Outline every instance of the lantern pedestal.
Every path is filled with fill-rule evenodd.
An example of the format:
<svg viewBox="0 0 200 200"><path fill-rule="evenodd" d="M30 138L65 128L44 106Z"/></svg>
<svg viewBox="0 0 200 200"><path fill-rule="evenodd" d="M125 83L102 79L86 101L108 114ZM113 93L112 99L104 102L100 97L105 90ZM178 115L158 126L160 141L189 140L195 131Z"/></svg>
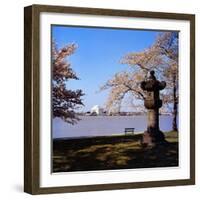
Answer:
<svg viewBox="0 0 200 200"><path fill-rule="evenodd" d="M166 84L163 80L162 82L158 81L154 75L154 71L151 71L149 76L147 80L142 82L141 84L141 88L146 92L146 96L145 98L144 105L147 110L147 130L143 135L142 141L141 142L142 146L147 147L153 147L159 144L166 144L165 136L159 128L159 110L162 106L162 100L160 100L159 95L159 91L165 88Z"/></svg>
<svg viewBox="0 0 200 200"><path fill-rule="evenodd" d="M163 133L163 132L160 131L151 133L147 131L145 132L143 133L145 134L143 134L141 143L143 147L155 147L157 145L162 145L167 144L167 140L166 142L165 137Z"/></svg>

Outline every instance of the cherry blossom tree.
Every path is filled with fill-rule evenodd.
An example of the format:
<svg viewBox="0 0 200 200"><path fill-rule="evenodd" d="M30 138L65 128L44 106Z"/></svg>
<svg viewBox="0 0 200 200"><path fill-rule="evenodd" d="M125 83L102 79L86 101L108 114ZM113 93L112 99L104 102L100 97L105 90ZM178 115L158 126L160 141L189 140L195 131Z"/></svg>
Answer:
<svg viewBox="0 0 200 200"><path fill-rule="evenodd" d="M54 41L52 44L52 110L52 114L54 118L58 117L71 124L72 124L76 123L79 119L76 114L75 111L77 109L81 106L83 106L82 99L80 98L84 95L81 89L73 90L67 88L67 82L71 79L79 80L76 74L71 67L71 65L68 61L67 58L75 52L76 48L77 48L75 44L70 44L60 49L59 50L56 46Z"/></svg>
<svg viewBox="0 0 200 200"><path fill-rule="evenodd" d="M110 91L106 105L107 109L118 108L118 112L122 101L128 93L132 99L132 102L136 102L138 108L143 108L142 104L145 97L145 93L140 89L140 85L141 81L147 77L149 71L155 70L157 78L167 81L167 86L165 90L161 94L163 101L164 105L162 109L163 111L170 110L173 114L173 120L172 129L176 131L177 127L178 101L178 32L166 32L158 35L157 39L155 41L152 46L140 52L131 52L126 55L121 59L121 63L130 66L131 70L127 71L120 72L116 74L101 87L101 90L109 89Z"/></svg>
<svg viewBox="0 0 200 200"><path fill-rule="evenodd" d="M144 107L140 105L142 105L145 98L145 92L140 88L140 84L147 76L149 71L157 69L158 70L159 68L163 63L162 59L158 56L156 56L154 48L148 48L141 52L131 53L129 53L122 58L120 62L123 64L128 64L131 68L131 70L127 71L120 72L114 75L112 79L108 80L101 88L100 90L103 90L110 89L110 91L108 99L106 103L106 108L109 110L114 108L118 108L117 112L119 112L120 106L124 97L128 94L133 100L137 99L137 101L134 105L134 101L130 101L132 102L132 106L135 107L140 108L140 110L144 111Z"/></svg>
<svg viewBox="0 0 200 200"><path fill-rule="evenodd" d="M163 60L164 60L166 65L163 69L163 74L167 83L168 94L166 95L165 95L164 99L168 106L169 105L173 104L172 111L173 117L172 128L174 131L178 131L177 124L178 104L179 95L178 90L178 79L179 81L178 74L178 32L168 32L161 34L158 36L153 48L155 48L157 52L156 55L161 56Z"/></svg>

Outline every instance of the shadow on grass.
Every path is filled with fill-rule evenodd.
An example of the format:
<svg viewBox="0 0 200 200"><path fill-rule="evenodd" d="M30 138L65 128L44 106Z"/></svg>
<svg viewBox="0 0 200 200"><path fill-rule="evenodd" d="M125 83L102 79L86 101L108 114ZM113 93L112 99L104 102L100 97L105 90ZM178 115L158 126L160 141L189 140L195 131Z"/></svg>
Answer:
<svg viewBox="0 0 200 200"><path fill-rule="evenodd" d="M163 167L178 166L178 140L177 133L173 132L166 134L166 138L170 144L166 146L159 146L155 148L151 149L143 149L140 144L141 135L129 136L119 136L99 137L78 139L62 140L53 140L53 172L85 171L98 170L125 169L143 168L158 167Z"/></svg>

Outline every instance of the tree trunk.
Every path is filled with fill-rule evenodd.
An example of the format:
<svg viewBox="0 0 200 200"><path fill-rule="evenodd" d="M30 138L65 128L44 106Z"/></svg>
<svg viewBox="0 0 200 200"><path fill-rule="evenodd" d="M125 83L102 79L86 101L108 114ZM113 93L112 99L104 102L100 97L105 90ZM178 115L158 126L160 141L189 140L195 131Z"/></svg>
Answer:
<svg viewBox="0 0 200 200"><path fill-rule="evenodd" d="M177 89L176 82L176 75L174 75L173 78L173 115L172 130L174 131L178 131L177 124L177 119L178 109L178 105L176 93Z"/></svg>

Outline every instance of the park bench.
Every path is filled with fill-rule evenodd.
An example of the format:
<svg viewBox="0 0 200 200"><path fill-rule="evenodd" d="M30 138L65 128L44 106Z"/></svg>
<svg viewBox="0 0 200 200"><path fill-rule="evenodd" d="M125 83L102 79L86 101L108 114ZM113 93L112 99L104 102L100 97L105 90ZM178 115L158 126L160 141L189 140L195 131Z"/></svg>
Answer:
<svg viewBox="0 0 200 200"><path fill-rule="evenodd" d="M130 134L134 134L134 132L135 128L125 128L125 135Z"/></svg>

